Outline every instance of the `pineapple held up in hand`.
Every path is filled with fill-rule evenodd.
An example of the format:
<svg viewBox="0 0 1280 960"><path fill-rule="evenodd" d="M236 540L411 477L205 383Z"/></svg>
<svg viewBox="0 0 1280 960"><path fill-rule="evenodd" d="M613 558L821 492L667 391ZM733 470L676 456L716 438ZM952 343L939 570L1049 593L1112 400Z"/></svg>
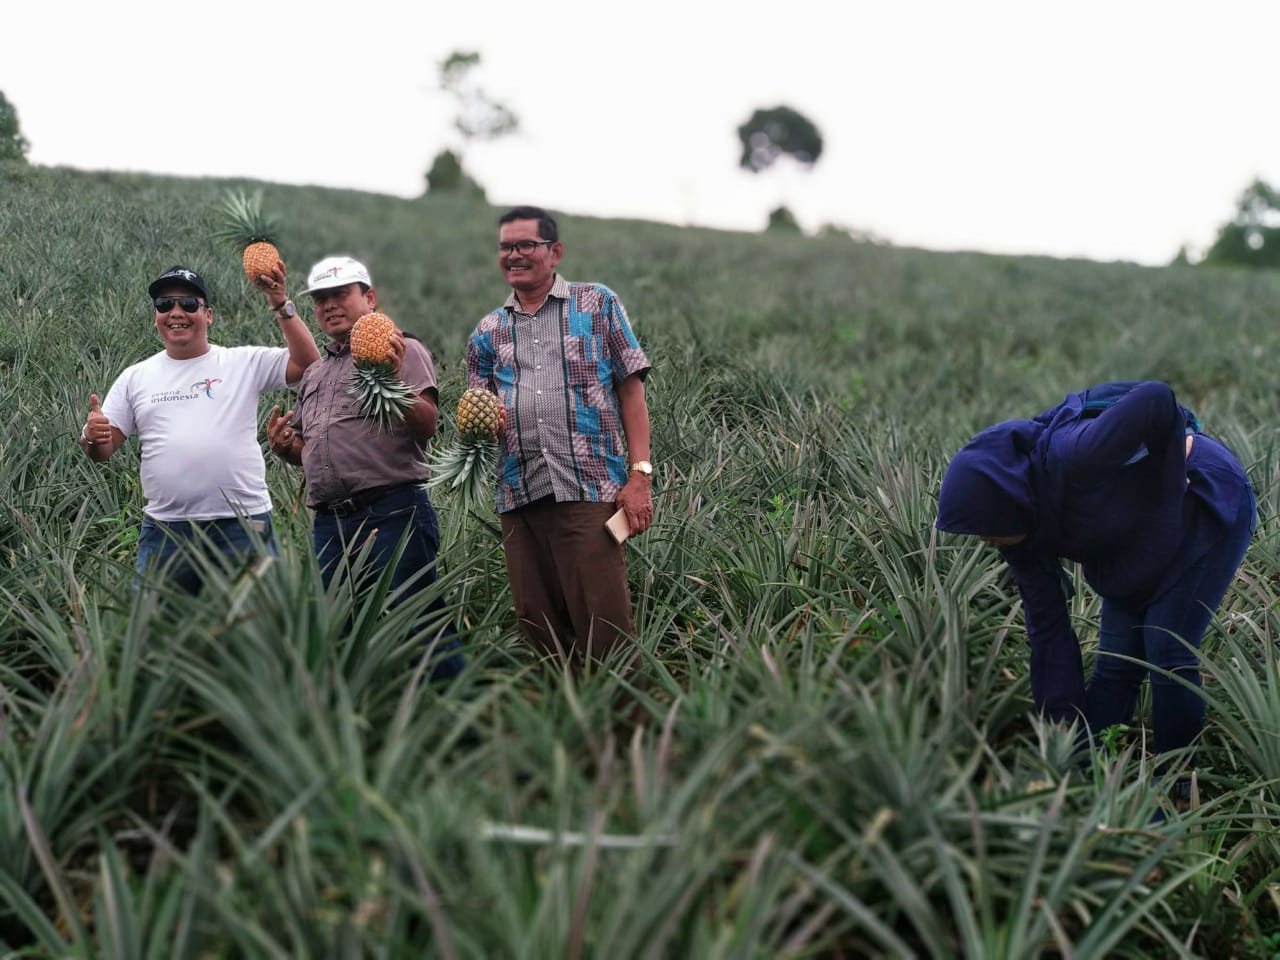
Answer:
<svg viewBox="0 0 1280 960"><path fill-rule="evenodd" d="M444 487L458 492L465 507L469 508L492 493L495 463L502 408L497 396L485 390L470 388L464 392L458 403L456 417L457 439L430 462L431 478L428 482L430 488Z"/></svg>
<svg viewBox="0 0 1280 960"><path fill-rule="evenodd" d="M279 231L279 222L262 211L260 191L249 197L242 192L229 194L219 208L224 224L214 235L242 254L242 264L246 277L253 283L261 274L269 274L282 261L277 246Z"/></svg>
<svg viewBox="0 0 1280 960"><path fill-rule="evenodd" d="M350 384L351 392L357 397L362 415L375 421L380 429L385 430L403 421L406 409L414 402L415 398L410 388L401 379L390 356L391 337L397 329L392 319L379 311L362 315L350 329L349 339L354 368Z"/></svg>

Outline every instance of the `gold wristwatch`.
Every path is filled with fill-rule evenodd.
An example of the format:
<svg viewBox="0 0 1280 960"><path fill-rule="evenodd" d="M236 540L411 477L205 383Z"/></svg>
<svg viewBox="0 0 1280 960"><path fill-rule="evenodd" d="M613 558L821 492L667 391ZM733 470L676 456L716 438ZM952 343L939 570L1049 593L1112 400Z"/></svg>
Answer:
<svg viewBox="0 0 1280 960"><path fill-rule="evenodd" d="M653 466L648 460L642 460L632 463L630 468L631 472L638 472L646 476L651 477L653 472Z"/></svg>

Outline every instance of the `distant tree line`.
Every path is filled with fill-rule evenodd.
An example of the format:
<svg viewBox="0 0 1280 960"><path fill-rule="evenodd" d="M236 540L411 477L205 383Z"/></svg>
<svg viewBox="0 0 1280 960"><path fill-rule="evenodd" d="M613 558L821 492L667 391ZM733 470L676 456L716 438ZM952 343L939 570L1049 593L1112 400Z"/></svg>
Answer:
<svg viewBox="0 0 1280 960"><path fill-rule="evenodd" d="M1280 268L1280 193L1260 179L1255 179L1242 193L1238 199L1236 212L1232 219L1221 227L1215 240L1200 262L1204 265L1243 266L1257 268ZM1175 263L1189 262L1184 248L1175 259Z"/></svg>
<svg viewBox="0 0 1280 960"><path fill-rule="evenodd" d="M791 107L780 105L775 107L757 109L737 130L741 151L739 163L740 167L754 174L770 169L781 160L788 160L807 170L811 169L821 156L824 144L819 128L807 117ZM802 230L794 215L786 205L780 205L769 213L766 231L798 233Z"/></svg>
<svg viewBox="0 0 1280 960"><path fill-rule="evenodd" d="M0 161L13 160L25 163L29 143L22 135L16 109L0 91Z"/></svg>
<svg viewBox="0 0 1280 960"><path fill-rule="evenodd" d="M456 51L438 65L440 89L455 100L454 130L458 138L455 146L442 149L436 156L425 175L426 192L464 194L484 201L486 192L464 169L464 156L467 149L474 142L496 139L519 130L519 120L515 113L491 97L478 83L475 73L482 59L478 52Z"/></svg>
<svg viewBox="0 0 1280 960"><path fill-rule="evenodd" d="M475 74L480 62L480 53L456 51L439 64L439 87L455 99L456 109L453 126L458 138L456 146L440 150L425 174L427 192L464 194L483 200L486 192L463 168L464 151L474 142L496 139L519 130L519 119L509 108L495 100L476 82ZM1221 226L1213 243L1199 261L1200 265L1280 268L1280 192L1258 177L1240 194L1233 219ZM824 142L817 125L797 110L781 105L757 110L736 130L741 146L739 167L754 174L768 170L784 158L808 171L821 158ZM23 135L16 108L0 90L0 162L25 163L30 144ZM769 212L766 230L800 233L800 225L788 207L782 204ZM882 238L829 224L819 232L823 235L845 235L868 242L883 242ZM1176 254L1172 263L1186 265L1192 262L1185 246Z"/></svg>

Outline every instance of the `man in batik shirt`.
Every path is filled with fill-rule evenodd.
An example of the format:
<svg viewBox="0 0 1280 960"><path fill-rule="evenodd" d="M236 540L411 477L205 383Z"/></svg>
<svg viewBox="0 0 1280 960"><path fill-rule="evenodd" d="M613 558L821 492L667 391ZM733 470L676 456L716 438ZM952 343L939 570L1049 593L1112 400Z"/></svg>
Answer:
<svg viewBox="0 0 1280 960"><path fill-rule="evenodd" d="M504 410L498 469L497 503L514 606L523 635L539 654L565 656L573 663L600 659L635 635L624 546L606 530L606 522L621 509L630 535L645 531L652 521L650 427L643 383L651 367L633 332L620 299L603 284L568 282L555 271L564 251L555 220L541 207L516 207L499 218L499 265L512 292L503 306L481 320L467 343L468 384L497 394Z"/></svg>

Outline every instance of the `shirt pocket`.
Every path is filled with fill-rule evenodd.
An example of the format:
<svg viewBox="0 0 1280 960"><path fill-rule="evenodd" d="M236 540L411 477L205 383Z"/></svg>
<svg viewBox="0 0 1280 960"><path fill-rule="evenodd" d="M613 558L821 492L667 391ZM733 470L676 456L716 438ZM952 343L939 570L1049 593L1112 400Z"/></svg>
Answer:
<svg viewBox="0 0 1280 960"><path fill-rule="evenodd" d="M566 366L566 379L571 386L583 388L597 388L612 385L612 368L605 358L603 338L595 335L567 335L563 337ZM584 395L582 399L587 400L589 395Z"/></svg>

